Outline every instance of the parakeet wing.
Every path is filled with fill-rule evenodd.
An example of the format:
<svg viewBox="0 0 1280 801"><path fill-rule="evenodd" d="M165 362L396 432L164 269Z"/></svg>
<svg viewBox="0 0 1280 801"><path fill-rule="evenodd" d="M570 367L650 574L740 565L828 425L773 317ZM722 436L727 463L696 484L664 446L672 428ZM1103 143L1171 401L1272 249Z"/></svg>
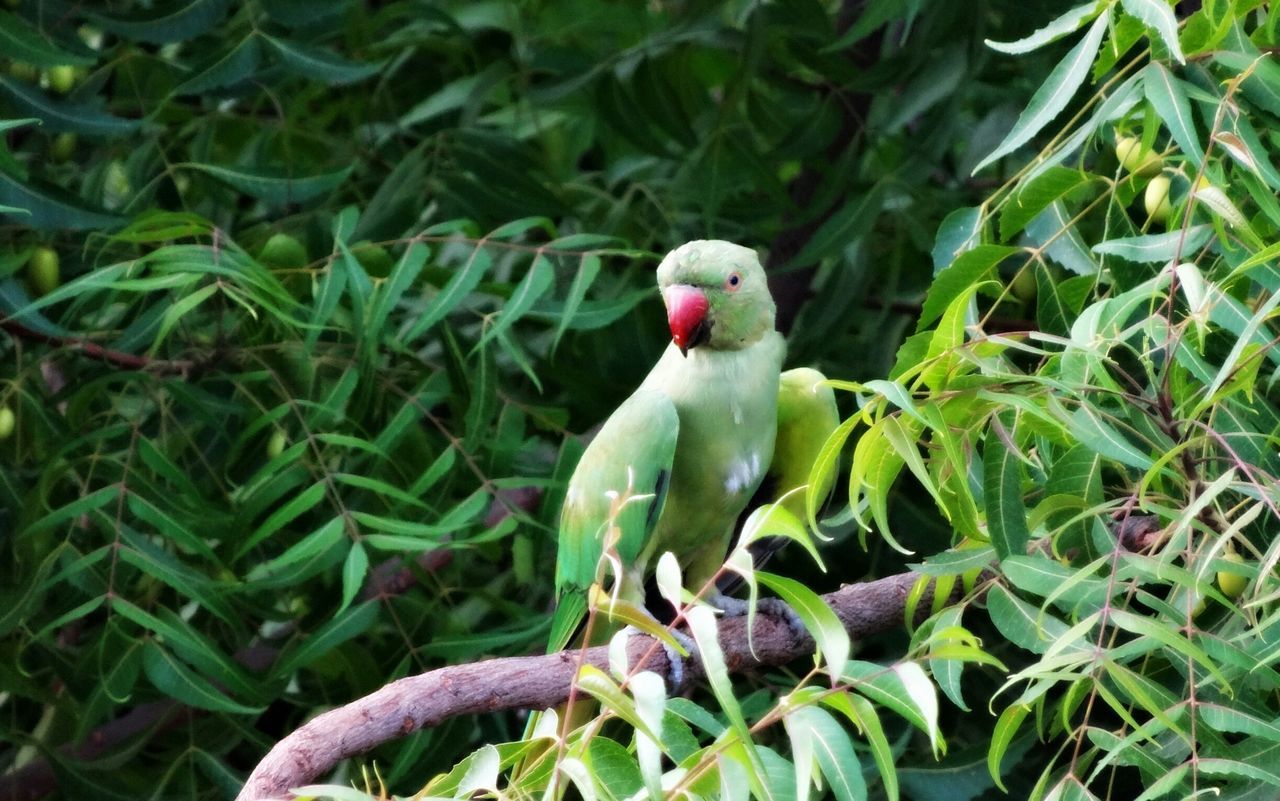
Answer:
<svg viewBox="0 0 1280 801"><path fill-rule="evenodd" d="M823 446L840 421L833 391L825 382L824 374L809 368L797 368L782 373L780 377L775 445L773 458L769 471L776 487L775 499L781 499L784 506L801 520L805 518L806 494L813 491L821 502L829 493L834 477L834 473L826 479L823 486L806 490L793 491L808 484L811 469Z"/></svg>
<svg viewBox="0 0 1280 801"><path fill-rule="evenodd" d="M633 565L662 513L674 460L679 421L674 405L664 393L644 389L631 396L611 415L584 453L569 483L560 521L556 575L556 586L561 599L553 622L549 651L561 650L569 641L586 610L585 592L597 578L598 568L607 546L615 550L621 566ZM617 529L610 542L606 542L612 524Z"/></svg>

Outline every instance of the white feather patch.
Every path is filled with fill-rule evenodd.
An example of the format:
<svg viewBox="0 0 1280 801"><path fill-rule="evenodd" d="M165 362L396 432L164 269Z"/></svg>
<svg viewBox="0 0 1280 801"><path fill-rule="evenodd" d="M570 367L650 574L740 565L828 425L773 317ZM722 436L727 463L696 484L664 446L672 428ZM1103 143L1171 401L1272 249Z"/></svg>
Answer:
<svg viewBox="0 0 1280 801"><path fill-rule="evenodd" d="M749 459L742 459L735 462L732 466L728 477L725 482L726 491L734 495L754 486L760 476L761 462L759 453L753 453Z"/></svg>

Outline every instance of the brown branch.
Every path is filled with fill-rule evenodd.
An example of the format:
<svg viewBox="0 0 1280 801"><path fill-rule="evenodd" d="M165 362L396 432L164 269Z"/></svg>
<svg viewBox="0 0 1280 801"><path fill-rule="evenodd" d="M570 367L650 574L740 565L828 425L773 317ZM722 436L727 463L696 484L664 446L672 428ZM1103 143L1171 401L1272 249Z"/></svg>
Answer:
<svg viewBox="0 0 1280 801"><path fill-rule="evenodd" d="M286 796L290 788L304 785L327 773L342 760L365 752L381 744L461 715L521 709L542 710L566 701L581 652L572 650L541 656L499 658L443 668L395 681L368 696L314 718L278 743L254 769L236 801L255 801ZM855 639L892 629L903 623L908 594L920 575L908 573L848 586L823 597ZM758 615L752 638L755 652L748 646L745 617L721 620L718 638L731 673L784 664L814 651L813 638L793 632L784 620L763 614ZM629 643L630 662L667 677L670 669L665 653L648 636L635 636ZM586 650L585 662L607 670L608 645ZM703 667L694 654L685 665L684 683L701 678ZM922 615L932 604L931 587L917 604Z"/></svg>
<svg viewBox="0 0 1280 801"><path fill-rule="evenodd" d="M17 338L75 350L91 358L103 361L121 368L131 370L146 370L155 372L187 374L196 367L196 362L187 360L161 360L106 348L85 338L77 337L63 337L38 332L11 318L0 319L0 328Z"/></svg>

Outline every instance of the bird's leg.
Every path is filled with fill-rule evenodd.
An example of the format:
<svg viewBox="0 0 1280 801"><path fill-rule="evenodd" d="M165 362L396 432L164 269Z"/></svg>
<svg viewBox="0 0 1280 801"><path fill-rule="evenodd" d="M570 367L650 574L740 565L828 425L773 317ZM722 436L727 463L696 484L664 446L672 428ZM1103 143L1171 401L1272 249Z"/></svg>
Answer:
<svg viewBox="0 0 1280 801"><path fill-rule="evenodd" d="M799 636L808 636L807 630L797 613L787 604L779 598L766 597L757 599L756 610L771 616L782 618L793 632ZM725 595L717 590L706 599L709 604L723 612L726 616L737 617L746 616L750 609L750 602Z"/></svg>
<svg viewBox="0 0 1280 801"><path fill-rule="evenodd" d="M673 689L678 689L683 685L685 657L675 648L665 641L659 640L668 661L669 667L668 684ZM692 654L696 652L696 643L687 635L674 629L668 631L687 653ZM653 636L632 625L627 625L622 631L628 635L635 634Z"/></svg>

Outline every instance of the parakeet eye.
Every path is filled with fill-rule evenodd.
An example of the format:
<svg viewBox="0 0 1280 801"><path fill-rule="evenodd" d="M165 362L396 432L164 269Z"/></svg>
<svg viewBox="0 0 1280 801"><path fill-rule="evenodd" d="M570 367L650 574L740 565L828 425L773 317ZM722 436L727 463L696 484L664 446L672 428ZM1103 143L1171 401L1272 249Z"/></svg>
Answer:
<svg viewBox="0 0 1280 801"><path fill-rule="evenodd" d="M733 273L727 278L725 286L730 291L736 291L742 280L740 274L736 273Z"/></svg>

